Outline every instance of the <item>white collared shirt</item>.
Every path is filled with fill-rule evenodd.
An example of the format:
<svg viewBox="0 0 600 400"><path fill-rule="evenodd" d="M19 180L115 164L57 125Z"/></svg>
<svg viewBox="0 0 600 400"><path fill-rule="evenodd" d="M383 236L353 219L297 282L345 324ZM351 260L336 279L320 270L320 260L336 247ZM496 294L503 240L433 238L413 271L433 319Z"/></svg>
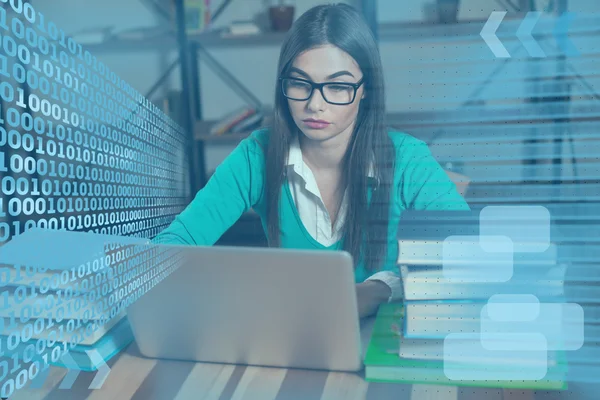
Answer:
<svg viewBox="0 0 600 400"><path fill-rule="evenodd" d="M324 246L330 246L341 239L341 229L345 220L348 202L347 197L347 189L344 193L333 229L331 219L326 208L313 173L303 159L298 139L297 138L291 143L287 161L289 187L300 218L305 228L314 239ZM400 275L391 271L380 271L371 276L366 280L378 280L387 284L391 290L389 301L400 299L403 293ZM369 172L369 177L374 177L372 167Z"/></svg>

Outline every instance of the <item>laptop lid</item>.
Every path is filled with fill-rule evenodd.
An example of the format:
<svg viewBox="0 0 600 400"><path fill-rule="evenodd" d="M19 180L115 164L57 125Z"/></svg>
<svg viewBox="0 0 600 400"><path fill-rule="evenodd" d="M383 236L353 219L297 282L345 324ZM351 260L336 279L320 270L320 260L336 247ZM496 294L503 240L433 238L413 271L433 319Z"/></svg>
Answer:
<svg viewBox="0 0 600 400"><path fill-rule="evenodd" d="M347 252L337 251L297 250L235 247L159 246L160 250L177 251L175 265L156 264L153 268L171 268L172 272L128 308L128 317L141 353L148 357L224 363L349 371L356 371L362 367L359 323L352 258Z"/></svg>

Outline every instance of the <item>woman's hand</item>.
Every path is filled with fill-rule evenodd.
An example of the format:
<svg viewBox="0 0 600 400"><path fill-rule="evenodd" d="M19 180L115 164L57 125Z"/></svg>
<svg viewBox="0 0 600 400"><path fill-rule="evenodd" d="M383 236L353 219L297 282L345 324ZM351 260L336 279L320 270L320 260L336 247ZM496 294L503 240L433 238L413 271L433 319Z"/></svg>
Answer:
<svg viewBox="0 0 600 400"><path fill-rule="evenodd" d="M391 294L391 290L389 286L382 281L374 280L370 280L363 282L356 285L359 316L361 319L372 315L378 310L380 304L387 302L388 299Z"/></svg>

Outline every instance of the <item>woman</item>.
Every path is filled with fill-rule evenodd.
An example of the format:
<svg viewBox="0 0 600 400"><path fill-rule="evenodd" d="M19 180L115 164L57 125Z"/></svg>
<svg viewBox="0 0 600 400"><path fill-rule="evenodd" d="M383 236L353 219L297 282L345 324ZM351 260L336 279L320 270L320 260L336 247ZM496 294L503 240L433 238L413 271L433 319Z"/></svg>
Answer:
<svg viewBox="0 0 600 400"><path fill-rule="evenodd" d="M403 297L395 261L398 253L396 232L401 212L406 209L468 209L467 205L445 173L434 159L424 143L406 134L387 130L383 122L385 117L382 67L377 45L368 26L356 10L345 4L315 6L295 22L282 46L279 62L273 126L252 133L220 164L207 184L170 226L155 238L154 242L211 245L251 207L259 214L271 247L276 247L349 251L354 259L360 317L372 315L381 303Z"/></svg>

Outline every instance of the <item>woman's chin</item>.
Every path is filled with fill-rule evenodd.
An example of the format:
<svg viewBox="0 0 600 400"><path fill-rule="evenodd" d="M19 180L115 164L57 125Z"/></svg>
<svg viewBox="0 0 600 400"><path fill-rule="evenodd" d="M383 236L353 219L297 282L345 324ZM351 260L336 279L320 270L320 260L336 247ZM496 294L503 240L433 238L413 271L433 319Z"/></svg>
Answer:
<svg viewBox="0 0 600 400"><path fill-rule="evenodd" d="M322 129L310 129L304 128L300 130L305 137L305 138L310 140L317 141L325 141L332 138L336 136L336 132L331 132L328 128Z"/></svg>

